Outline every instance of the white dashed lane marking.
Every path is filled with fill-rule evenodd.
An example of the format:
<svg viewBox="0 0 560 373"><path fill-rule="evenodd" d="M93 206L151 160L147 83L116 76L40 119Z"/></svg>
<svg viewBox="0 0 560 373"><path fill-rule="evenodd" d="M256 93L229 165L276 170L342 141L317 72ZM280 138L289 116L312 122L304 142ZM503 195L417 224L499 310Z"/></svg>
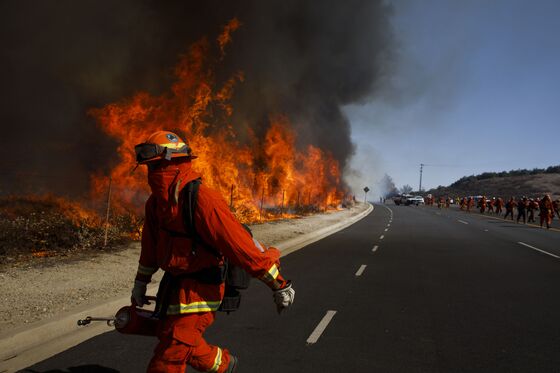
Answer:
<svg viewBox="0 0 560 373"><path fill-rule="evenodd" d="M463 224L470 224L467 222L459 219L458 222L459 222Z"/></svg>
<svg viewBox="0 0 560 373"><path fill-rule="evenodd" d="M376 252L378 249L379 248L378 245L375 245L372 250L372 252Z"/></svg>
<svg viewBox="0 0 560 373"><path fill-rule="evenodd" d="M540 252L553 257L557 259L560 259L560 256L558 256L554 254L548 252L535 247L530 245L523 242L518 242L518 244L519 244L532 249Z"/></svg>
<svg viewBox="0 0 560 373"><path fill-rule="evenodd" d="M336 313L338 311L329 310L311 334L306 341L308 345L316 343Z"/></svg>
<svg viewBox="0 0 560 373"><path fill-rule="evenodd" d="M368 265L361 265L360 267L355 274L356 277L357 275L357 277L362 275L365 270L367 266Z"/></svg>
<svg viewBox="0 0 560 373"><path fill-rule="evenodd" d="M384 239L384 235L381 235L379 239L382 240Z"/></svg>

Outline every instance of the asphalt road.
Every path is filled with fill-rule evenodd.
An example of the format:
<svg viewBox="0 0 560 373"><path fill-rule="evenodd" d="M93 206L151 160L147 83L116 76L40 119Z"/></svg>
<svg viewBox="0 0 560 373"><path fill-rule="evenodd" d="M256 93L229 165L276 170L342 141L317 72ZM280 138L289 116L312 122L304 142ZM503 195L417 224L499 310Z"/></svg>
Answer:
<svg viewBox="0 0 560 373"><path fill-rule="evenodd" d="M294 307L280 316L276 313L269 290L255 280L245 295L241 310L231 315L221 314L206 335L208 341L228 348L241 359L239 372L560 372L560 233L445 209L392 205L378 206L369 216L348 228L282 259L283 273L293 280L297 294ZM85 342L67 351L28 368L23 372L74 372L143 372L156 342L153 338L128 336L110 332ZM327 314L331 318L320 334L313 332Z"/></svg>

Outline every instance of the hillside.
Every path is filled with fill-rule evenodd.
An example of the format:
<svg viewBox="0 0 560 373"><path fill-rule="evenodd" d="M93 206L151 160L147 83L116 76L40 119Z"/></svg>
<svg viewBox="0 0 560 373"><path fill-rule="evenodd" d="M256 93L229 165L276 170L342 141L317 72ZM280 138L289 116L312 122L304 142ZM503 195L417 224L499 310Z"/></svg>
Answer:
<svg viewBox="0 0 560 373"><path fill-rule="evenodd" d="M525 196L530 197L541 197L545 194L550 194L553 199L560 198L560 172L547 172L550 168L541 172L521 170L499 173L487 173L475 176L464 177L447 187L442 186L425 192L426 194L430 193L436 196L456 196L485 195L491 197L495 196L504 198Z"/></svg>

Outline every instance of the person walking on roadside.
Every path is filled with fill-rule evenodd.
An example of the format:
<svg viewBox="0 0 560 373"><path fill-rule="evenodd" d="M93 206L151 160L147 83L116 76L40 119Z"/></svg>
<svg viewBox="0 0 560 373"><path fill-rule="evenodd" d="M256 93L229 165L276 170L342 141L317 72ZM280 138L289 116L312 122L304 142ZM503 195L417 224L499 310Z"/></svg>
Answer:
<svg viewBox="0 0 560 373"><path fill-rule="evenodd" d="M556 214L560 220L560 197L552 202L553 206L554 213L556 213Z"/></svg>
<svg viewBox="0 0 560 373"><path fill-rule="evenodd" d="M479 201L479 203L480 213L483 214L485 213L487 203L485 195L484 197L483 195Z"/></svg>
<svg viewBox="0 0 560 373"><path fill-rule="evenodd" d="M493 214L494 212L494 208L496 200L496 198L494 197L487 202L488 212L489 214Z"/></svg>
<svg viewBox="0 0 560 373"><path fill-rule="evenodd" d="M536 202L533 198L529 198L527 205L527 220L530 224L532 222L534 223L535 222L534 213L538 208L538 202Z"/></svg>
<svg viewBox="0 0 560 373"><path fill-rule="evenodd" d="M496 211L495 211L498 216L500 216L502 212L502 210L504 203L502 198L500 197L499 196L496 200L495 204L496 208Z"/></svg>
<svg viewBox="0 0 560 373"><path fill-rule="evenodd" d="M191 162L195 158L186 142L174 133L166 131L157 131L135 147L137 164L146 164L148 169L148 183L152 192L145 205L145 220L142 233L140 258L131 298L132 303L139 306L146 304L146 287L155 272L162 268L165 273L159 287L155 313L161 318L157 334L159 340L147 370L150 373L184 373L187 365L203 372L231 373L236 371L238 359L226 349L208 344L203 337L205 330L212 324L223 301L226 288L224 281L227 266L240 266L251 276L259 279L271 289L278 312L290 307L294 300L295 293L290 282L280 274L279 250L272 248L267 248L252 237L249 230L239 223L220 194L201 183L201 176L192 169Z"/></svg>
<svg viewBox="0 0 560 373"><path fill-rule="evenodd" d="M523 223L526 224L526 211L528 204L527 197L524 196L518 201L517 206L518 213L517 216L517 223L519 223L520 219L523 218Z"/></svg>
<svg viewBox="0 0 560 373"><path fill-rule="evenodd" d="M466 212L469 213L470 213L470 210L473 205L474 205L474 201L472 197L468 197L466 207Z"/></svg>
<svg viewBox="0 0 560 373"><path fill-rule="evenodd" d="M540 212L539 211L540 221L540 225L542 228L545 222L546 224L546 228L549 229L551 224L553 215L554 213L554 209L553 204L549 195L547 193L540 202L539 208Z"/></svg>
<svg viewBox="0 0 560 373"><path fill-rule="evenodd" d="M512 221L514 220L514 209L517 204L514 197L511 197L509 201L505 204L506 213L505 214L504 219L507 219L509 215L510 216Z"/></svg>
<svg viewBox="0 0 560 373"><path fill-rule="evenodd" d="M463 211L465 209L466 205L466 197L464 197L460 199L460 210Z"/></svg>

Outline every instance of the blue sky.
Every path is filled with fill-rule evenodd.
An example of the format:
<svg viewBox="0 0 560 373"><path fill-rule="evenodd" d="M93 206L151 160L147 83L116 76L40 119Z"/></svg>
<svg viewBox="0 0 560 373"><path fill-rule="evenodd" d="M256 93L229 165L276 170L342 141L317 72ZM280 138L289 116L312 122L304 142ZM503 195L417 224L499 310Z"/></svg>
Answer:
<svg viewBox="0 0 560 373"><path fill-rule="evenodd" d="M404 0L391 2L394 6L393 25L398 48L390 66L392 73L383 81L373 97L363 104L346 107L346 112L352 124L352 137L358 148L350 165L360 174L348 179L355 190L365 185L376 187L375 183L385 172L392 176L398 188L406 183L418 189L420 162L425 164L422 187L427 188L448 185L462 176L485 172L537 167L542 168L560 163L560 1L481 0L477 1L438 1Z"/></svg>

